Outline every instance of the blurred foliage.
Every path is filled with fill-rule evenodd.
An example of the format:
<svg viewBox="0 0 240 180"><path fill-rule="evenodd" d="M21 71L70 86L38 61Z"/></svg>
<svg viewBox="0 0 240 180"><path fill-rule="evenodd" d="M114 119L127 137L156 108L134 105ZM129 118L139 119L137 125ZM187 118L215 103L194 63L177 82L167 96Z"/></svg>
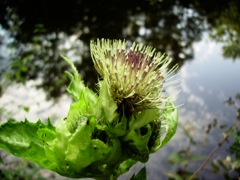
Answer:
<svg viewBox="0 0 240 180"><path fill-rule="evenodd" d="M5 163L3 159L1 157L0 159L0 179L3 180L31 180L44 180L44 179L39 172L39 171L41 168L37 165L36 164L26 160L20 160L18 163L14 162L14 166L9 163Z"/></svg>
<svg viewBox="0 0 240 180"><path fill-rule="evenodd" d="M240 175L240 102L239 104L240 97L239 93L233 98L229 98L225 103L235 108L237 113L236 120L232 126L228 129L228 125L222 125L218 124L218 120L214 119L212 123L208 124L206 128L205 127L205 132L208 133L213 130L219 130L223 135L223 139L217 143L216 141L216 145L213 149L209 154L209 159L198 154L194 153L193 149L202 146L203 144L194 140L194 139L183 126L179 126L182 128L185 135L189 141L189 145L185 148L177 152L172 154L168 157L168 161L171 165L176 167L176 171L168 171L164 173L171 179L183 180L184 179L198 179L198 176L192 177L193 173L197 171L197 174L201 172L207 172L207 178L213 177L218 178L220 177L228 180L231 179L237 179ZM227 146L223 148L230 154L225 157L213 156L222 146L222 144L228 142ZM203 166L203 168L199 170L196 170L199 166ZM207 164L203 164L204 160L207 160ZM201 177L205 177L202 174ZM194 166L196 169L193 169ZM213 155L210 154L213 153Z"/></svg>
<svg viewBox="0 0 240 180"><path fill-rule="evenodd" d="M211 37L218 42L224 43L223 44L223 53L224 57L229 58L234 58L232 59L240 58L240 48L239 43L240 45L240 8L239 10L240 5L239 0L237 4L237 2L230 2L227 8L222 12L221 11L220 17L216 19L214 28L211 32Z"/></svg>

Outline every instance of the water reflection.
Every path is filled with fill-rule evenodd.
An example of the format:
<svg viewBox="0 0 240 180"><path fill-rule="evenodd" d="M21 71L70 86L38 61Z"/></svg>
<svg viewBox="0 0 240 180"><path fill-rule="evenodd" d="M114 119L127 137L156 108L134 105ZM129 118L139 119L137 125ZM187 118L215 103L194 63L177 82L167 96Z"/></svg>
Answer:
<svg viewBox="0 0 240 180"><path fill-rule="evenodd" d="M240 91L240 86L237 82L240 76L240 61L236 62L226 61L221 55L221 46L211 41L206 33L202 41L194 45L195 57L194 61L188 62L180 69L179 74L182 90L179 95L178 102L180 105L183 101L185 105L179 108L180 115L179 120L180 125L176 134L168 145L161 150L151 156L148 166L148 172L154 174L156 179L159 177L164 177L164 172L172 170L177 171L176 167L170 166L168 163L168 158L169 154L177 152L187 148L189 145L189 138L183 130L187 130L189 136L193 138L196 144L190 146L191 153L196 155L207 155L215 147L222 137L222 131L216 128L211 130L210 133L206 133L207 126L217 120L218 126L226 125L228 128L236 122L236 110L228 106L225 102L229 97L234 96ZM228 146L227 142L223 147L216 152L214 157L223 158L230 153L226 150ZM210 171L201 171L200 177L211 179L223 178L221 175L211 174ZM196 170L200 164L200 162L193 163L189 158L189 163L192 166L185 169L191 170L192 172ZM210 164L208 164L206 169L210 170L211 168Z"/></svg>
<svg viewBox="0 0 240 180"><path fill-rule="evenodd" d="M46 92L42 89L37 89L36 86L42 82L30 80L25 85L17 84L13 84L6 89L4 95L1 99L0 107L2 108L3 112L0 111L0 123L4 122L8 119L14 119L18 121L22 121L26 118L35 123L39 119L45 122L50 118L53 122L60 119L64 118L67 114L71 101L70 96L64 95L59 98L59 103L55 103L54 101L46 101Z"/></svg>
<svg viewBox="0 0 240 180"><path fill-rule="evenodd" d="M26 118L35 121L39 118L45 120L49 117L56 119L62 118L68 110L71 100L64 94L68 81L63 73L68 68L66 63L59 56L60 52L70 58L76 65L86 84L94 90L97 79L97 75L92 63L89 52L89 40L97 38L119 38L149 44L161 51L167 53L173 57L174 63L180 64L179 77L181 81L182 91L179 95L177 104L185 103L180 109L180 124L187 129L189 133L200 145L192 148L196 153L206 155L222 135L218 131L213 131L209 134L205 134L202 129L216 118L223 124L231 124L235 119L235 111L222 102L240 91L238 80L240 76L239 72L240 66L239 61L232 62L224 60L221 54L229 58L239 58L240 19L239 14L240 1L234 0L229 1L221 0L217 2L205 1L168 1L146 0L90 1L76 0L66 2L50 1L45 0L37 2L28 0L17 1L13 0L0 3L0 94L3 94L0 100L1 121L9 117L19 120ZM147 164L149 179L164 179L164 170L175 169L168 164L166 158L171 152L175 152L187 146L189 141L184 135L183 129L179 128L177 134L169 145L152 156ZM207 28L210 33L211 38L221 44L213 43L211 39L202 34ZM57 104L52 101L44 101L49 97L58 98ZM225 150L221 150L217 155L222 156L226 154ZM194 44L200 39L200 43ZM19 81L24 85L18 85ZM197 164L191 168L197 168ZM204 177L204 173L200 175Z"/></svg>
<svg viewBox="0 0 240 180"><path fill-rule="evenodd" d="M0 9L4 16L0 21L2 28L3 35L13 40L9 42L2 42L11 53L2 60L2 63L11 62L11 66L7 71L9 79L19 82L24 82L30 79L42 78L42 82L41 86L47 91L50 97L58 97L64 92L63 85L66 84L66 80L62 73L67 68L59 56L59 52L68 55L72 55L68 58L75 59L78 68L82 74L83 78L90 87L94 87L96 80L96 74L93 68L88 48L90 39L101 38L118 38L145 43L152 45L162 52L165 52L173 57L173 64L178 63L180 67L185 60L190 60L193 56L192 42L200 39L202 30L204 29L203 21L203 17L188 7L188 5L177 2L172 2L136 1L97 1L93 2L83 1L73 1L65 3L52 1L44 1L32 3L32 1L26 0L20 3L17 1L11 1L11 3L2 3ZM68 42L67 46L62 46Z"/></svg>
<svg viewBox="0 0 240 180"><path fill-rule="evenodd" d="M68 2L49 1L33 2L29 0L20 1L13 1L0 2L0 9L1 15L0 22L1 64L0 74L7 73L9 79L18 82L24 82L30 79L42 78L42 82L39 86L44 88L50 97L59 97L64 91L63 86L67 80L62 74L67 68L59 56L60 52L66 55L69 55L71 59L76 59L77 66L81 71L83 78L89 86L93 88L96 81L96 74L92 67L88 48L90 39L101 38L124 38L131 41L146 43L155 47L159 50L168 54L173 58L173 64L178 63L180 68L185 61L193 58L193 52L192 43L201 39L203 30L210 29L212 38L219 42L223 42L223 54L227 57L235 58L239 57L239 13L238 9L239 1L232 0L231 2L222 1L216 6L212 6L211 2L181 1L161 1L159 2L154 0L142 1L135 0L130 2L126 0L122 1L99 1L91 2L79 0Z"/></svg>
<svg viewBox="0 0 240 180"><path fill-rule="evenodd" d="M239 1L232 1L228 3L228 8L224 9L216 21L215 26L212 31L211 34L212 38L218 42L224 43L223 44L223 53L224 57L229 58L233 58L234 60L238 58L240 58L240 45L239 47L240 39L240 9L240 5Z"/></svg>

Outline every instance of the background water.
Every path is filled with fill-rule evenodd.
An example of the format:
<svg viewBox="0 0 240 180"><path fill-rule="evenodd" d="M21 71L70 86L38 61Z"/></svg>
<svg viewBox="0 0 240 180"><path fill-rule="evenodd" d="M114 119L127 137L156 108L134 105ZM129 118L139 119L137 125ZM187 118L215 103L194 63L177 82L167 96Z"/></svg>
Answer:
<svg viewBox="0 0 240 180"><path fill-rule="evenodd" d="M19 1L8 1L0 2L0 85L0 123L4 122L10 118L20 121L26 118L34 122L40 119L44 121L50 118L54 121L65 117L72 101L65 91L68 81L63 72L68 68L64 61L58 56L60 52L71 59L76 64L78 69L87 85L94 89L97 81L97 75L89 55L89 40L97 38L117 38L140 42L154 46L160 51L165 52L173 58L173 65L178 62L179 66L177 77L180 81L180 92L175 98L175 104L179 106L179 129L168 145L151 155L149 160L146 164L149 179L167 179L165 171L178 171L180 167L169 164L168 157L173 153L188 148L190 136L196 143L190 147L192 154L206 156L218 143L222 137L222 132L220 128L214 128L208 133L209 124L213 124L215 119L219 125L225 125L229 127L236 121L236 110L225 102L230 98L234 98L236 94L240 92L240 49L239 44L240 40L239 21L240 17L238 8L240 6L238 1L220 1L217 8L214 2L178 1L99 1L88 2L82 0L65 3L42 1L35 4L29 0ZM215 153L213 158L224 158L229 154L227 142ZM221 175L212 173L203 169L199 177L203 179L215 178L224 179ZM139 162L129 173L120 178L126 179L143 165ZM201 161L190 163L188 170L193 172L200 165ZM47 171L43 171L46 177L59 180L59 176ZM176 90L169 89L173 94ZM3 160L7 164L7 157Z"/></svg>

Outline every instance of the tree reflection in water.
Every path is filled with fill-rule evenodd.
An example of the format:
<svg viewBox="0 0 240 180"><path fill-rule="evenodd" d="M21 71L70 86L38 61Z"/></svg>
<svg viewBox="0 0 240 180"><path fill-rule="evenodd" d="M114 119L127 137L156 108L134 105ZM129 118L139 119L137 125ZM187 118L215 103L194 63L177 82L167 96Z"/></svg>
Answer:
<svg viewBox="0 0 240 180"><path fill-rule="evenodd" d="M92 1L83 0L61 1L54 0L50 1L45 0L39 1L23 0L19 1L15 0L0 2L0 83L5 82L6 78L12 82L19 82L24 83L32 79L41 79L40 83L38 87L43 88L47 93L49 98L58 98L64 93L67 82L66 76L63 73L68 67L60 57L60 53L70 58L74 63L88 86L94 89L97 78L89 52L89 43L91 39L101 38L120 39L125 39L131 41L135 41L151 45L160 51L169 54L173 59L173 65L178 63L180 67L188 60L192 59L194 55L192 44L201 39L202 33L206 30L210 31L212 38L217 41L223 43L223 56L235 59L240 57L240 16L239 14L240 0L223 0L217 1L177 0L120 0L112 1L108 0L100 1L96 0ZM5 87L1 83L0 88L1 95Z"/></svg>
<svg viewBox="0 0 240 180"><path fill-rule="evenodd" d="M192 43L200 39L202 32L208 28L213 31L212 35L215 40L225 43L224 50L224 56L236 58L239 57L239 24L239 14L237 10L239 6L239 1L234 0L228 1L222 0L218 2L218 6L215 6L215 2L209 1L181 1L173 0L169 1L143 0L135 0L129 1L125 0L109 1L111 0L99 1L90 1L78 0L66 2L64 1L38 1L24 0L22 1L13 0L0 3L0 23L3 30L6 31L13 40L6 45L13 52L9 57L2 61L11 61L11 68L8 74L9 79L19 82L24 82L30 79L41 78L43 79L41 86L48 92L50 97L59 97L64 91L63 85L66 84L66 79L62 73L67 68L59 56L60 52L76 59L77 68L81 70L83 78L90 87L94 87L96 80L96 74L90 57L88 48L90 39L101 38L117 38L140 42L151 45L159 50L168 54L174 59L173 64L177 63L181 66L185 60L192 59L193 55ZM64 48L63 43L67 43Z"/></svg>
<svg viewBox="0 0 240 180"><path fill-rule="evenodd" d="M24 82L30 79L38 78L42 78L42 82L41 86L49 93L50 97L57 97L64 92L64 84L66 84L66 79L62 73L66 68L63 62L59 56L60 52L71 57L76 59L77 68L81 71L84 81L93 88L97 78L89 53L88 48L90 39L101 38L118 38L145 43L154 46L159 50L172 56L174 60L173 64L177 63L181 66L184 61L193 57L192 44L193 42L200 39L203 28L203 17L189 8L187 5L172 1L171 3L164 1L160 3L152 1L96 1L94 3L89 1L74 1L68 2L46 1L35 2L27 0L25 1L11 1L2 5L1 11L2 15L1 24L4 30L8 32L10 37L14 39L8 46L14 53L7 59L12 62L11 69L8 73L8 77L13 80ZM74 36L77 37L71 42L67 42L65 47L62 46Z"/></svg>

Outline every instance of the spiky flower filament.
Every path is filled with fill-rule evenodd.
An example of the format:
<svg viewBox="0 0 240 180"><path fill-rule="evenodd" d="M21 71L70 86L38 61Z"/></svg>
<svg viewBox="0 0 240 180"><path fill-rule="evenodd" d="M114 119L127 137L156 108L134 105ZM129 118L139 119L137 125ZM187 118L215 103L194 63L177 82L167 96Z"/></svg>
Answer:
<svg viewBox="0 0 240 180"><path fill-rule="evenodd" d="M167 76L173 72L176 68L176 65L168 71L167 67L171 61L170 58L160 53L155 51L155 49L150 46L146 46L139 44L133 43L129 50L127 47L127 42L119 40L111 40L99 39L96 41L91 41L90 45L92 58L94 62L95 67L99 74L106 80L108 84L109 90L114 100L120 105L122 104L128 108L130 108L130 111L140 111L144 109L155 108L161 109L163 101L164 103L166 99L162 94L164 90L163 85Z"/></svg>

